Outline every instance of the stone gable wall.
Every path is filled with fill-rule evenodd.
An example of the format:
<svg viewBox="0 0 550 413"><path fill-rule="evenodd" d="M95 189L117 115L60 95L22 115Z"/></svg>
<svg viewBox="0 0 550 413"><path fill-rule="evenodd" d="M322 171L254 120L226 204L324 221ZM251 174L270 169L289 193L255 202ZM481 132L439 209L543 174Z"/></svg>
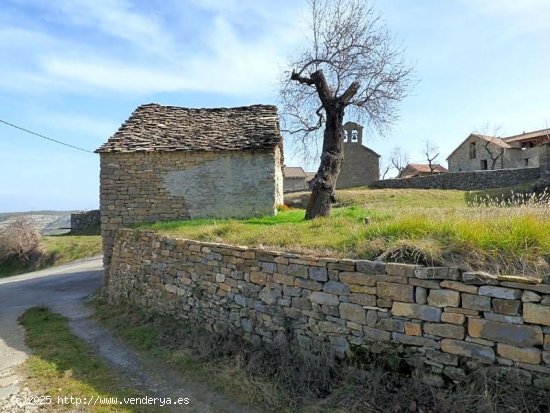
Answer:
<svg viewBox="0 0 550 413"><path fill-rule="evenodd" d="M291 192L304 191L308 189L308 185L305 177L299 178L301 177L293 177L291 178L288 177L284 178L284 192Z"/></svg>
<svg viewBox="0 0 550 413"><path fill-rule="evenodd" d="M371 186L377 188L409 188L434 189L478 190L511 186L520 184L531 181L537 180L540 176L540 167L534 168L506 169L469 172L454 172L400 179L387 179L374 182Z"/></svg>
<svg viewBox="0 0 550 413"><path fill-rule="evenodd" d="M283 203L282 183L282 155L279 147L273 150L221 152L164 152L100 153L100 203L104 261L107 275L115 233L118 228L136 223L206 217L211 218L242 217L272 215L276 213L276 206Z"/></svg>
<svg viewBox="0 0 550 413"><path fill-rule="evenodd" d="M173 239L144 231L121 229L117 235L106 292L111 303L130 303L192 321L214 331L231 331L258 345L293 338L292 343L307 350L326 342L342 357L354 346L368 347L374 344L403 349L433 375L455 381L463 379L467 371L475 370L479 364L491 365L504 376L519 367L526 383L550 389L550 284L537 284L534 279L459 271L455 268L432 268L413 265L344 259L327 259L218 244Z"/></svg>

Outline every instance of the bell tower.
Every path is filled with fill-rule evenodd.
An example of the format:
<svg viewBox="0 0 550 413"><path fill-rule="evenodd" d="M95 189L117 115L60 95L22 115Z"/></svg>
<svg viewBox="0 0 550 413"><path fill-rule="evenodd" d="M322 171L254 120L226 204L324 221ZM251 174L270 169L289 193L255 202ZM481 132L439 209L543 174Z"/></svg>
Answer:
<svg viewBox="0 0 550 413"><path fill-rule="evenodd" d="M360 125L354 122L348 122L343 125L344 132L344 136L343 140L344 144L355 144L362 145L363 126Z"/></svg>

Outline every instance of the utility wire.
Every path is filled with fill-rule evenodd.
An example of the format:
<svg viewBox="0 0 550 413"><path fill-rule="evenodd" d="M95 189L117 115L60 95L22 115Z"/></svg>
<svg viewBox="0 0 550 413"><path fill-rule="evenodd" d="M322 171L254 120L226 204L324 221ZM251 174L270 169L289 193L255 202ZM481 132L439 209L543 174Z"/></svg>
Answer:
<svg viewBox="0 0 550 413"><path fill-rule="evenodd" d="M26 129L0 119L0 123L1 123L28 133L39 137L59 144L75 149L88 153L92 153L93 154L94 152L60 141Z"/></svg>

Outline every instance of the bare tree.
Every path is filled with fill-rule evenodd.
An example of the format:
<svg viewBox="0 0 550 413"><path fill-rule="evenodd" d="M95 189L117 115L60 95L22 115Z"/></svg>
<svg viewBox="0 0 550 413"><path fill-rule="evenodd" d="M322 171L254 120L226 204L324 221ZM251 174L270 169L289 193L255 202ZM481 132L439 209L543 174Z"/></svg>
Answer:
<svg viewBox="0 0 550 413"><path fill-rule="evenodd" d="M386 179L386 176L392 166L391 161L389 162L384 158L385 159L381 162L382 168L381 166L381 171L383 171L381 175L381 179L384 180Z"/></svg>
<svg viewBox="0 0 550 413"><path fill-rule="evenodd" d="M283 130L294 135L306 148L324 126L324 130L320 165L312 184L312 191L306 211L306 219L330 215L335 196L336 183L343 160L342 142L343 138L343 120L346 109L359 122L366 120L369 126L383 132L396 118L396 104L405 97L411 85L412 68L404 62L401 48L395 46L391 36L370 4L371 0L309 0L311 13L311 36L309 46L291 63L283 81L280 94L283 105Z"/></svg>
<svg viewBox="0 0 550 413"><path fill-rule="evenodd" d="M505 152L503 147L498 145L500 139L501 139L498 135L500 131L501 127L499 126L495 126L491 127L489 123L484 124L476 133L480 134L486 137L488 139L484 139L484 147L491 161L490 169L494 170L499 159L502 159Z"/></svg>
<svg viewBox="0 0 550 413"><path fill-rule="evenodd" d="M410 162L410 158L408 153L404 152L401 147L397 146L393 148L390 161L393 166L398 172L398 178Z"/></svg>
<svg viewBox="0 0 550 413"><path fill-rule="evenodd" d="M17 217L13 222L0 229L0 263L11 258L16 258L23 261L27 261L31 258L32 254L39 250L40 244L40 235L37 230L33 227L32 223L28 218L22 217Z"/></svg>
<svg viewBox="0 0 550 413"><path fill-rule="evenodd" d="M440 165L434 162L439 156L440 155L438 147L433 144L430 140L426 140L425 143L425 154L428 164L430 170L430 174L433 174L434 170Z"/></svg>

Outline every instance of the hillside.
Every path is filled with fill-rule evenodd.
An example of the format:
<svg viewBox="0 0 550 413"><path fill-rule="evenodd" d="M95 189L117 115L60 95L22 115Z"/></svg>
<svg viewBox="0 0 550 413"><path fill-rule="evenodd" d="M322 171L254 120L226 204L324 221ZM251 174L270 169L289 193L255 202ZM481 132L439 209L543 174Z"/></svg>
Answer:
<svg viewBox="0 0 550 413"><path fill-rule="evenodd" d="M43 211L14 212L0 213L0 228L10 224L12 222L18 217L26 217L31 221L35 229L40 232L41 235L58 235L68 233L70 228L71 213L78 211L55 211L45 210Z"/></svg>

